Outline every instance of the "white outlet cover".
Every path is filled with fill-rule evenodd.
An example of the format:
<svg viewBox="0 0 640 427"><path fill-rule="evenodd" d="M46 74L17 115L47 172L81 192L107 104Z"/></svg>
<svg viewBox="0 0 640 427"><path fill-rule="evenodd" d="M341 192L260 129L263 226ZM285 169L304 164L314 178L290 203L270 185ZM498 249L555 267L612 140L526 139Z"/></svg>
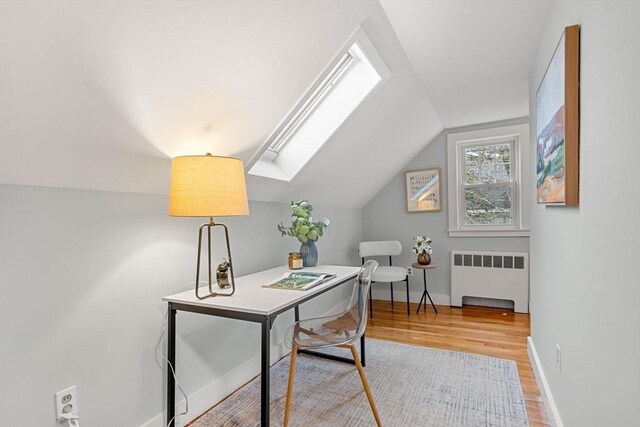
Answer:
<svg viewBox="0 0 640 427"><path fill-rule="evenodd" d="M413 276L413 267L411 266L407 266L407 275L409 276Z"/></svg>
<svg viewBox="0 0 640 427"><path fill-rule="evenodd" d="M75 385L63 390L56 393L55 394L56 417L59 418L63 415L63 408L67 405L72 405L73 411L74 413L78 414L78 399L76 386Z"/></svg>

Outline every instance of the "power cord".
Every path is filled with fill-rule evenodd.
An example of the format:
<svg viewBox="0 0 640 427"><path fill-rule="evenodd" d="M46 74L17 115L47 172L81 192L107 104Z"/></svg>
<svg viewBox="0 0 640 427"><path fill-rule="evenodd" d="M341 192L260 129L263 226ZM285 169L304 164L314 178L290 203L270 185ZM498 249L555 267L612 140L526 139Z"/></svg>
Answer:
<svg viewBox="0 0 640 427"><path fill-rule="evenodd" d="M168 427L171 423L175 420L177 415L187 415L189 406L188 397L182 388L177 378L173 364L172 364L161 350L160 347L166 330L168 318L168 313L166 312L163 320L160 335L158 339L156 344L154 357L157 365L163 371L163 367L158 357L159 356L167 363L170 368L176 385L179 390L184 397L185 401L185 411L176 415L166 423ZM185 284L180 287L181 289L187 286L196 283L194 282L190 282ZM79 427L79 425L70 424L69 427Z"/></svg>
<svg viewBox="0 0 640 427"><path fill-rule="evenodd" d="M58 422L60 423L64 423L64 422L68 423L68 427L80 427L78 419L79 417L73 410L69 410L69 411L62 414L58 417Z"/></svg>

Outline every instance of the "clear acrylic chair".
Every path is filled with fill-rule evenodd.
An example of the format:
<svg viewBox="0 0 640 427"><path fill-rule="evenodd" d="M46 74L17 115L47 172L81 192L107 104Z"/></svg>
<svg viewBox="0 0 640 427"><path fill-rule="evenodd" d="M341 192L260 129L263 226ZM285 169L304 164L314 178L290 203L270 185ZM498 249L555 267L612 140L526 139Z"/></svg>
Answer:
<svg viewBox="0 0 640 427"><path fill-rule="evenodd" d="M297 353L299 349L317 349L331 347L349 348L351 352L377 425L381 426L378 412L356 349L355 344L365 331L366 325L367 298L372 276L378 266L378 262L371 260L364 263L356 278L353 293L348 307L343 313L331 316L301 320L293 324L288 330L285 336L285 342L291 350L290 368L285 409L284 427L287 427L289 422Z"/></svg>

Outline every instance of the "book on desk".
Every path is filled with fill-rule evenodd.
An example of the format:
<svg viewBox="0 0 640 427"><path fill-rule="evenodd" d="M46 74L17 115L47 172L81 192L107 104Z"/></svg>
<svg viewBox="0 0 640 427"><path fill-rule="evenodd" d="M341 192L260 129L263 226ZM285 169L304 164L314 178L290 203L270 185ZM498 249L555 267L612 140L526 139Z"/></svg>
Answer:
<svg viewBox="0 0 640 427"><path fill-rule="evenodd" d="M275 289L298 290L307 290L326 282L336 277L336 274L315 272L286 272L281 278L274 282L263 285L261 287Z"/></svg>

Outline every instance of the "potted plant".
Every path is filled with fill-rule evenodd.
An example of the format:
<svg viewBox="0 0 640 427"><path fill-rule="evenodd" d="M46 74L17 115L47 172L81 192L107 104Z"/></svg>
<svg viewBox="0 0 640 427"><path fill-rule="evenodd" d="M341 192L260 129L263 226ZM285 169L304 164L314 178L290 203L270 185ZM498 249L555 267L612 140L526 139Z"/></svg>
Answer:
<svg viewBox="0 0 640 427"><path fill-rule="evenodd" d="M432 243L432 239L430 237L418 235L412 239L416 242L415 243L412 249L418 255L417 262L422 265L429 265L431 262L431 255L433 251L430 245Z"/></svg>
<svg viewBox="0 0 640 427"><path fill-rule="evenodd" d="M304 267L312 267L317 265L318 254L315 242L323 235L324 229L330 225L330 220L324 217L315 223L311 214L313 210L312 204L305 200L300 200L296 202L292 201L291 206L292 214L291 218L292 224L286 228L281 222L277 227L283 237L288 236L297 238L301 244L300 253L302 254Z"/></svg>

